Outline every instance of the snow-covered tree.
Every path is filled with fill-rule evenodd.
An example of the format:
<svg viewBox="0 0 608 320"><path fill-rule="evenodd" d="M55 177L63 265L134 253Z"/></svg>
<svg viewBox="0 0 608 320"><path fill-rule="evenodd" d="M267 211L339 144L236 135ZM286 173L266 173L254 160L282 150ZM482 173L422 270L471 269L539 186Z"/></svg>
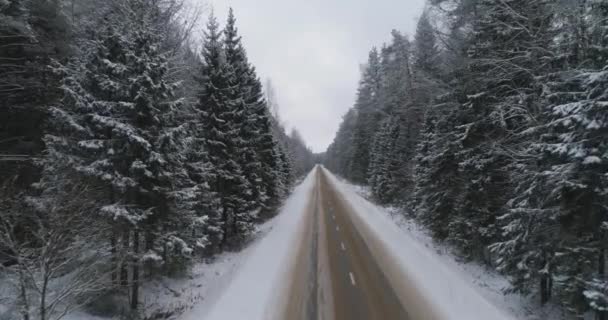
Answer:
<svg viewBox="0 0 608 320"><path fill-rule="evenodd" d="M50 60L64 60L70 52L69 43L72 30L61 11L61 3L57 1L40 1L4 0L0 5L0 180L14 182L17 187L14 191L19 192L23 191L39 177L39 168L32 164L29 160L40 155L44 148L42 140L44 124L47 116L45 105L56 103L60 96L59 88L60 80L48 67Z"/></svg>
<svg viewBox="0 0 608 320"><path fill-rule="evenodd" d="M347 177L349 165L353 155L353 144L352 142L354 130L356 123L357 112L353 109L351 109L343 116L341 124L332 143L328 148L325 155L324 164L333 172L342 176Z"/></svg>
<svg viewBox="0 0 608 320"><path fill-rule="evenodd" d="M421 120L421 110L418 105L413 103L414 92L412 84L411 44L407 38L400 33L394 30L392 42L382 50L382 83L379 93L379 107L383 114L383 125L377 129L374 134L377 138L371 151L370 156L371 161L369 167L370 183L374 191L374 195L386 202L392 202L399 198L404 199L399 194L409 194L413 187L413 165ZM374 150L374 147L384 148L384 151ZM372 172L376 173L374 178Z"/></svg>
<svg viewBox="0 0 608 320"><path fill-rule="evenodd" d="M449 242L461 257L477 260L496 267L513 281L510 290L538 295L541 304L553 300L578 317L594 309L598 319L606 319L606 189L605 144L606 102L607 2L602 0L553 1L539 0L432 0L420 18L411 52L410 74L399 78L395 41L382 49L378 71L380 83L377 95L368 95L360 88L356 106L349 111L326 154L325 164L333 171L357 182L362 178L356 174L366 150L369 154L367 180L377 200L394 204L411 196L408 186L415 182L413 201L400 204L429 229L436 239ZM410 141L418 143L413 161Z"/></svg>
<svg viewBox="0 0 608 320"><path fill-rule="evenodd" d="M484 256L485 247L478 244L488 243L497 238L496 217L503 214L512 189L510 178L505 169L514 164L511 154L519 142L517 134L526 129L538 108L535 77L549 61L545 48L550 38L549 33L551 18L551 12L544 1L488 1L480 1L478 9L482 13L473 24L473 32L468 53L471 60L469 78L462 78L460 105L451 120L456 125L451 135L454 142L459 144L460 148L455 154L462 177L462 203L450 220L451 235L447 238L471 254Z"/></svg>
<svg viewBox="0 0 608 320"><path fill-rule="evenodd" d="M381 70L380 57L378 51L374 48L370 52L367 64L362 73L362 77L359 85L356 102L354 107L357 113L357 122L352 136L353 150L353 155L350 161L347 177L358 183L365 183L367 180L367 173L369 169L370 148L372 140L381 119L380 112L379 94L381 83Z"/></svg>
<svg viewBox="0 0 608 320"><path fill-rule="evenodd" d="M606 223L608 216L606 210L608 183L606 172L608 172L608 133L606 125L608 121L608 73L604 71L576 73L567 79L567 92L554 92L548 96L549 129L541 146L546 155L545 160L550 166L543 174L553 180L551 193L553 202L559 209L559 220L563 232L561 238L570 239L561 247L563 261L558 276L570 279L560 284L565 292L571 296L566 298L571 304L584 288L592 306L596 311L607 311L600 308L598 294L603 293L606 302L605 291L598 290L601 282L606 283L605 272L605 259Z"/></svg>
<svg viewBox="0 0 608 320"><path fill-rule="evenodd" d="M52 108L51 132L45 138L49 154L44 161L46 178L41 183L42 188L54 176L62 174L57 164L68 164L81 177L99 188L99 211L95 217L113 225L113 231L109 236L114 261L121 262L121 272L113 276L121 283L127 283L126 266L130 266L131 307L137 309L141 258L156 258L155 251L166 251L167 247L178 246L181 254L188 255L193 243L186 243L180 236L193 233L191 229L177 228L166 230L170 220L183 219L180 223L191 224L203 217L175 216L185 211L170 210L170 199L185 188L193 187L194 183L177 180L182 168L180 149L171 140L180 129L175 118L180 104L172 96L173 83L168 82L167 57L160 51L162 34L157 31L155 22L161 10L153 0L130 0L110 11L104 18L110 22L98 31L90 43L92 47L89 54L57 69L64 75L64 98L61 104ZM148 253L142 256L142 246Z"/></svg>
<svg viewBox="0 0 608 320"><path fill-rule="evenodd" d="M223 39L224 45L226 64L232 74L231 84L233 87L229 98L233 101L233 109L232 124L237 130L237 145L239 157L238 162L241 167L250 187L250 191L246 197L248 209L257 214L268 200L265 188L261 181L262 164L255 148L255 142L258 122L257 115L254 109L260 106L248 104L251 102L250 95L253 88L251 69L236 26L236 19L232 9L230 9Z"/></svg>
<svg viewBox="0 0 608 320"><path fill-rule="evenodd" d="M203 130L199 131L210 161L214 168L213 177L210 186L212 191L216 193L220 200L221 220L221 246L224 248L230 244L241 241L248 236L252 230L255 213L249 200L252 191L242 166L241 153L244 143L240 135L244 119L244 102L242 97L235 97L235 91L237 87L234 70L227 61L219 27L215 17L211 16L207 25L202 54L203 58L203 65L201 71L199 100L197 105Z"/></svg>
<svg viewBox="0 0 608 320"><path fill-rule="evenodd" d="M197 21L184 22L187 12L180 12L185 6L183 0L124 0L99 3L92 1L0 0L0 181L0 239L0 254L11 259L24 293L16 295L24 311L33 310L44 320L64 315L52 311L87 303L97 294L127 296L133 310L139 309L139 288L146 275L184 273L196 255L211 256L230 246L234 248L249 237L261 211L266 219L272 215L294 182L295 146L305 145L300 141L294 143L270 114L255 69L248 61L231 11L226 29L221 32L215 18L210 19L201 55L196 54L188 34ZM71 271L75 281L63 281L67 291L40 293L47 289L47 283ZM81 262L78 268L68 268L63 264ZM37 154L40 158L33 167L31 159ZM34 312L22 312L25 320ZM312 159L312 153L307 153L305 159Z"/></svg>

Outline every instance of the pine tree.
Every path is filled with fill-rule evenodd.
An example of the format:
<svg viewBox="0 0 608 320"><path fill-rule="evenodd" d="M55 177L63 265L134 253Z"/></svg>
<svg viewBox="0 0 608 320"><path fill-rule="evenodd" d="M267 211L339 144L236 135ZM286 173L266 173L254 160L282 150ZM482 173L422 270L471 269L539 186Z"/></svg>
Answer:
<svg viewBox="0 0 608 320"><path fill-rule="evenodd" d="M268 215L278 201L279 176L278 155L275 150L276 141L272 134L272 126L269 111L265 102L261 84L256 74L255 68L250 65L236 28L236 20L231 8L229 14L228 21L225 31L225 43L227 60L235 73L236 85L235 98L242 99L243 107L243 123L240 134L244 143L242 154L242 165L249 182L253 186L249 201L255 202L256 210L264 209Z"/></svg>
<svg viewBox="0 0 608 320"><path fill-rule="evenodd" d="M357 113L357 123L353 135L353 156L350 161L347 177L358 183L365 183L367 180L367 173L369 169L369 161L371 140L377 129L380 119L379 109L380 105L378 100L381 80L380 59L377 49L374 48L369 55L368 63L364 71L360 82L355 105L355 109Z"/></svg>
<svg viewBox="0 0 608 320"><path fill-rule="evenodd" d="M608 138L606 127L608 113L606 108L608 100L608 74L604 71L577 73L566 78L566 92L554 92L548 96L548 131L542 146L545 156L544 160L552 166L544 174L552 180L550 195L554 205L559 208L558 215L563 238L569 239L566 243L562 243L560 259L560 267L556 272L564 281L557 284L559 290L564 292L566 303L581 313L585 310L577 301L580 293L584 292L592 308L599 312L606 311L600 307L608 302L606 294L605 261L606 222L608 218L605 208L608 199L605 194L608 189L608 178L598 172L607 172Z"/></svg>
<svg viewBox="0 0 608 320"><path fill-rule="evenodd" d="M593 61L592 69L605 68L605 67L608 62L608 1L604 0L590 0L588 7L587 14L589 18L589 53L588 57Z"/></svg>
<svg viewBox="0 0 608 320"><path fill-rule="evenodd" d="M224 46L226 63L232 74L232 83L233 87L232 94L229 98L234 101L233 122L234 127L238 129L238 133L237 151L240 155L239 164L242 169L250 187L250 192L247 196L248 208L254 216L261 210L268 198L264 185L260 183L261 179L262 164L255 149L255 141L258 122L257 115L254 109L259 106L250 105L252 87L251 74L251 69L236 26L236 19L232 9L230 9L226 26L224 30ZM253 216L251 220L255 219Z"/></svg>
<svg viewBox="0 0 608 320"><path fill-rule="evenodd" d="M224 249L229 245L234 245L240 242L250 234L253 226L252 207L247 200L252 192L241 165L240 153L243 143L240 132L243 121L243 104L242 99L235 99L236 85L234 71L227 62L218 22L212 15L207 25L206 36L202 51L203 61L200 95L197 107L200 111L201 121L203 128L201 132L205 149L209 155L209 160L214 169L214 175L210 186L212 191L216 193L220 200L221 220L221 245Z"/></svg>
<svg viewBox="0 0 608 320"><path fill-rule="evenodd" d="M332 143L327 149L324 162L328 169L335 173L345 177L348 173L349 165L353 155L353 145L352 141L356 123L356 112L351 108L344 116L341 124Z"/></svg>
<svg viewBox="0 0 608 320"><path fill-rule="evenodd" d="M383 122L374 139L371 152L369 179L368 182L375 197L382 203L388 203L394 199L395 193L395 187L393 183L393 174L390 164L392 159L390 159L396 138L396 128L393 118L388 118Z"/></svg>
<svg viewBox="0 0 608 320"><path fill-rule="evenodd" d="M452 119L457 109L457 105L450 101L452 97L448 95L429 108L426 113L424 126L421 136L422 140L418 147L418 153L415 171L416 183L414 200L416 216L432 233L434 237L440 240L446 240L451 233L450 222L455 212L455 208L461 207L462 197L462 179L457 160L456 153L461 147L458 141L453 139L452 134L455 129Z"/></svg>
<svg viewBox="0 0 608 320"><path fill-rule="evenodd" d="M47 116L46 105L55 104L60 99L61 93L58 89L61 81L48 66L51 60L63 61L70 52L68 42L72 31L61 12L61 3L46 1L6 0L0 3L0 156L0 181L12 181L16 192L24 191L28 186L39 178L40 169L28 161L40 155L45 147L42 139L44 134L43 129Z"/></svg>
<svg viewBox="0 0 608 320"><path fill-rule="evenodd" d="M255 136L253 145L261 164L259 168L260 183L266 197L261 203L267 212L273 210L279 203L282 186L281 177L280 156L277 150L278 142L273 134L272 121L270 111L264 98L261 83L256 74L255 70L252 66L249 71L249 77L250 89L248 98L245 100L252 115L253 121L255 128Z"/></svg>
<svg viewBox="0 0 608 320"><path fill-rule="evenodd" d="M392 31L393 39L391 44L383 49L382 58L382 84L379 94L379 98L384 117L383 124L375 134L380 139L376 142L381 150L372 150L370 157L374 160L370 163L370 180L375 196L384 202L403 201L404 194L409 196L413 188L413 164L420 125L420 109L412 103L413 90L410 58L411 52L411 45L407 38L396 31ZM376 177L371 176L376 173Z"/></svg>
<svg viewBox="0 0 608 320"><path fill-rule="evenodd" d="M439 76L441 60L441 53L438 47L438 43L435 35L435 31L430 20L428 11L426 9L420 18L418 23L414 40L414 54L413 69L417 71L417 75L416 82L423 82L419 84L422 84L427 81L436 81L436 78Z"/></svg>
<svg viewBox="0 0 608 320"><path fill-rule="evenodd" d="M541 304L553 300L578 318L595 310L598 319L607 319L608 293L606 275L606 171L606 112L607 11L606 0L555 1L491 0L433 1L419 21L412 53L411 75L398 79L394 42L383 48L379 70L380 86L372 104L366 104L362 80L356 107L349 111L326 155L325 162L330 169L356 181L364 144L368 143L369 160L367 178L376 200L395 203L391 198L405 198L411 178L410 141L418 141L415 163L415 218L429 228L434 238L452 243L461 257L477 260L495 266L513 282L511 290L539 296ZM429 21L431 13L443 20L438 23L444 28L440 39ZM379 111L375 129L364 127L375 121L369 110ZM411 108L424 115L424 120L411 116Z"/></svg>
<svg viewBox="0 0 608 320"><path fill-rule="evenodd" d="M205 223L205 218L170 205L177 202L179 207L185 203L177 195L194 186L181 171L183 165L180 145L173 145L183 128L178 127L175 117L180 104L173 99L172 85L168 80L167 57L160 52L162 36L156 29L156 22L161 10L154 2L145 0L131 0L123 4L122 10L112 10L104 19L110 22L97 32L91 53L81 60L75 59L68 65L59 69L64 75L64 98L62 104L51 109L53 117L51 133L45 139L48 149L48 156L45 160L45 174L52 182L52 176L61 175L57 163L68 164L84 181L88 181L100 190L97 195L103 223L111 225L113 230L109 236L114 263L121 264L112 278L120 283L127 283L126 265L130 265L131 308L137 309L141 260L159 260L157 252L163 253L162 260L167 261L167 250L171 248L183 255L189 255L193 244L205 245L198 240L184 241L185 235L191 235L194 221ZM44 188L46 180L40 184Z"/></svg>
<svg viewBox="0 0 608 320"><path fill-rule="evenodd" d="M282 197L285 197L289 192L294 181L294 177L293 164L286 151L285 148L278 144L277 148L277 152L279 156L279 164L278 162L279 170L279 174L281 181L281 189Z"/></svg>
<svg viewBox="0 0 608 320"><path fill-rule="evenodd" d="M484 248L474 245L497 239L495 219L502 214L512 188L509 177L504 170L512 165L510 146L516 146L519 140L511 134L526 128L533 113L538 110L535 77L549 61L545 57L546 51L541 50L549 40L550 12L543 1L512 1L508 2L482 1L479 8L484 13L474 24L474 32L469 53L471 60L471 80L466 82L463 93L467 95L454 121L457 125L454 135L463 147L456 155L460 167L464 172L464 195L462 206L451 225L452 234L449 238L467 251L482 256Z"/></svg>
<svg viewBox="0 0 608 320"><path fill-rule="evenodd" d="M518 184L507 213L500 218L504 239L491 247L499 256L499 267L514 278L514 290L528 292L535 287L539 288L541 303L547 302L554 295L575 314L582 314L585 307L581 299L587 280L592 292L598 288L598 282L590 276L596 270L603 270L604 252L593 244L602 241L601 220L602 215L587 206L593 197L592 192L579 190L578 195L573 196L575 186L585 185L583 172L571 172L579 160L576 155L585 153L576 144L577 136L591 131L576 126L577 121L592 121L593 116L585 115L585 105L593 105L586 90L589 79L583 74L567 70L570 66L559 63L565 59L572 63L581 63L580 59L589 59L588 44L585 39L586 28L580 16L575 19L577 26L575 30L580 33L572 33L574 40L561 49L554 49L557 53L554 65L567 71L550 72L550 68L544 67L546 74L541 78L544 83L542 99L533 110L541 110L533 114L536 121L528 121L530 127L520 133L520 138L527 142L519 153L526 156L514 169L513 180ZM601 294L589 294L591 303L601 303ZM539 36L538 48L549 48L549 44ZM563 29L558 37L557 46L564 46ZM576 199L585 199L585 208L578 207L579 203ZM601 87L601 81L590 86ZM568 178L572 175L578 176L573 181ZM552 11L545 8L549 18ZM584 10L576 11L580 15Z"/></svg>

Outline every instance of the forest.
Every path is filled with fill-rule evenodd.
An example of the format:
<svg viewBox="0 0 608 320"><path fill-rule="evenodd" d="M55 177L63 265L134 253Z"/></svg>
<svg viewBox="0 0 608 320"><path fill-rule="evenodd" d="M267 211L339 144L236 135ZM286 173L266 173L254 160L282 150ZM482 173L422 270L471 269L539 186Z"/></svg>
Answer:
<svg viewBox="0 0 608 320"><path fill-rule="evenodd" d="M371 50L368 61L363 67L355 104L344 116L339 130L324 159L326 167L355 183L369 185L376 202L401 207L409 216L426 227L437 242L448 244L464 261L476 261L498 270L511 281L512 291L535 296L541 306L550 302L563 307L572 317L579 318L591 311L599 319L608 319L608 281L606 277L606 258L608 223L608 0L429 0L413 38L394 30L390 42Z"/></svg>
<svg viewBox="0 0 608 320"><path fill-rule="evenodd" d="M227 251L238 250L255 236L255 226L273 217L294 183L312 168L315 159L297 131L287 134L276 112L277 102L271 87L264 89L242 42L232 10L222 27L213 13L203 27L201 19L211 10L189 6L180 0L0 0L0 304L13 309L0 309L10 319L59 319L82 306L92 314L111 316L136 316L141 309L140 286L156 276L183 274L194 263Z"/></svg>

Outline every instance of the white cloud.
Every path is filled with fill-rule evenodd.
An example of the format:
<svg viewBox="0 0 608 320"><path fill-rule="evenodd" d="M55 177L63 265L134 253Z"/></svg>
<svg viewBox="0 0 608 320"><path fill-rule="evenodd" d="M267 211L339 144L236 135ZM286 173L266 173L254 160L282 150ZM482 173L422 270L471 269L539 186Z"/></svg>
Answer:
<svg viewBox="0 0 608 320"><path fill-rule="evenodd" d="M210 0L220 21L225 18L229 7L233 7L241 34L251 60L258 70L262 79L271 78L279 99L281 117L288 125L296 127L315 152L323 152L331 142L344 114L353 104L359 77L359 65L364 62L372 46L379 46L390 39L390 30L397 29L413 35L417 18L420 14L425 0Z"/></svg>

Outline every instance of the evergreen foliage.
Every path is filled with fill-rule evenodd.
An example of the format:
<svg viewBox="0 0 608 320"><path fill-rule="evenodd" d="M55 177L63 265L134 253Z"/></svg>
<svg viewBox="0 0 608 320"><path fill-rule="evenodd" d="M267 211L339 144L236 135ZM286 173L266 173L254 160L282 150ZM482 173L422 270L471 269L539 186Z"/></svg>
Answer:
<svg viewBox="0 0 608 320"><path fill-rule="evenodd" d="M78 280L79 289L69 293L70 304L85 304L100 294L126 296L134 315L140 311L140 285L155 275L182 275L197 258L208 258L227 249L239 249L254 234L256 223L272 217L298 177L307 173L313 166L313 155L298 135L290 138L271 112L255 68L249 61L236 26L236 19L231 9L225 29L221 29L215 17L209 17L200 55L192 48L188 25L179 16L183 3L179 0L137 0L111 1L101 4L86 0L81 2L0 0L0 148L2 184L0 190L0 260L20 281L20 294L13 299L26 320L34 312L43 320L59 314L54 305L45 306L45 293L20 270L32 270L30 276L47 275L53 279L72 272L76 276L65 284L66 290ZM31 303L31 296L41 300L39 307ZM56 258L44 256L58 251ZM43 268L45 264L61 271Z"/></svg>
<svg viewBox="0 0 608 320"><path fill-rule="evenodd" d="M460 256L493 266L512 280L511 291L537 295L541 304L552 302L562 305L574 316L582 317L587 311L594 311L599 319L605 319L608 305L606 278L606 210L607 206L606 115L607 12L605 0L556 1L536 0L432 0L420 18L413 43L409 46L393 32L393 41L384 47L380 55L373 51L362 77L355 106L347 113L333 143L327 150L325 162L329 169L357 183L368 183L373 195L379 202L401 206L428 229L435 239L449 243Z"/></svg>

